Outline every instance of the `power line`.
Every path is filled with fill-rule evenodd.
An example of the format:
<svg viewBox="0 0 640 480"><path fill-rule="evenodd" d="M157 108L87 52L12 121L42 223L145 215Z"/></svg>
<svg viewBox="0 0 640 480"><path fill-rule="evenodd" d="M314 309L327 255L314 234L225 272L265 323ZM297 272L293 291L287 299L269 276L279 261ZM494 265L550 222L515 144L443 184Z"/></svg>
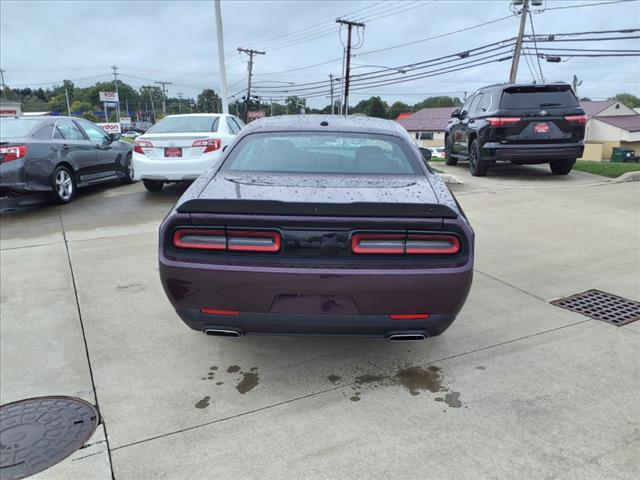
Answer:
<svg viewBox="0 0 640 480"><path fill-rule="evenodd" d="M163 97L162 104L163 112L163 116L166 116L166 97L167 99L166 90L166 85L171 85L172 83L173 82L161 81L155 81L155 83L161 85L162 89Z"/></svg>
<svg viewBox="0 0 640 480"><path fill-rule="evenodd" d="M244 120L246 123L248 120L248 110L250 101L251 93L252 70L253 68L253 59L255 55L265 55L265 52L252 49L238 48L239 52L249 55L248 68L248 73L247 82L248 80L247 88L247 92L245 97Z"/></svg>
<svg viewBox="0 0 640 480"><path fill-rule="evenodd" d="M364 30L365 24L361 22L352 21L343 19L336 19L336 23L341 25L346 25L348 33L347 32L348 37L346 51L346 62L344 76L344 115L348 114L348 105L350 81L350 68L352 44L352 32L353 28L359 29L360 28Z"/></svg>
<svg viewBox="0 0 640 480"><path fill-rule="evenodd" d="M529 12L529 17L531 29L533 37L533 41L536 53L537 55L538 53L538 48L536 40L534 26L533 21L533 17L530 11ZM544 84L545 79L543 74L541 65L540 58L541 57L537 56L537 62L541 80Z"/></svg>
<svg viewBox="0 0 640 480"><path fill-rule="evenodd" d="M612 1L595 3L584 4L563 6L553 7L547 7L537 11L534 13L542 13L547 11L556 10L577 8L588 7L592 7L597 6L614 4L619 3L625 3L637 1L638 0L616 0Z"/></svg>

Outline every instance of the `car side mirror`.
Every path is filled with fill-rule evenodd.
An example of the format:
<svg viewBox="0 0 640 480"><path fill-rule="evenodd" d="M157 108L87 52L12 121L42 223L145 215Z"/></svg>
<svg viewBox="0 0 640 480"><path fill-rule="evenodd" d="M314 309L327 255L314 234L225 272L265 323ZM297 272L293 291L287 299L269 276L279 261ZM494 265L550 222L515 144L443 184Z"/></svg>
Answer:
<svg viewBox="0 0 640 480"><path fill-rule="evenodd" d="M109 137L110 142L114 142L120 139L120 134L116 133L111 133L110 132Z"/></svg>
<svg viewBox="0 0 640 480"><path fill-rule="evenodd" d="M424 160L426 161L430 160L432 155L431 151L427 148L423 147L419 147L419 149L422 155Z"/></svg>

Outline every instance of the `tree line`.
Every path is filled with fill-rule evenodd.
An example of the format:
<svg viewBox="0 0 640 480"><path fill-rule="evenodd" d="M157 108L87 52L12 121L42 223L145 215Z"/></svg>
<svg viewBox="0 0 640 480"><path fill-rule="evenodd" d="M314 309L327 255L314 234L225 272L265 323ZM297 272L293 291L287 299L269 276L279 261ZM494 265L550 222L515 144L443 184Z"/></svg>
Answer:
<svg viewBox="0 0 640 480"><path fill-rule="evenodd" d="M71 80L64 80L61 84L46 89L40 88L5 88L3 94L7 99L21 101L23 111L52 111L67 114L67 94L69 99L69 108L73 115L78 115L92 121L99 121L98 114L104 110L99 98L99 91L115 91L115 82L98 82L88 87L77 87ZM424 108L461 106L463 102L460 98L447 96L431 96L412 105L397 100L390 105L378 95L359 101L355 106L350 106L349 113L381 118L396 119L401 113L414 112ZM142 113L142 119L153 122L162 117L163 94L161 88L155 85L143 85L137 88L118 80L118 86L121 116L127 113L135 117L137 113ZM307 106L305 97L290 96L277 102L265 97L252 97L248 103L249 111L262 111L267 116L299 113L318 114L330 114L332 109L330 104L322 108L312 108ZM179 98L175 96L168 96L165 100L166 114L189 113L220 112L222 108L220 96L212 89L204 89L196 98ZM615 99L632 108L640 108L640 98L628 93L621 93L610 99ZM239 98L229 104L230 113L240 116L244 114L245 98ZM339 112L339 102L334 103L334 113ZM115 112L111 112L109 121L116 121Z"/></svg>

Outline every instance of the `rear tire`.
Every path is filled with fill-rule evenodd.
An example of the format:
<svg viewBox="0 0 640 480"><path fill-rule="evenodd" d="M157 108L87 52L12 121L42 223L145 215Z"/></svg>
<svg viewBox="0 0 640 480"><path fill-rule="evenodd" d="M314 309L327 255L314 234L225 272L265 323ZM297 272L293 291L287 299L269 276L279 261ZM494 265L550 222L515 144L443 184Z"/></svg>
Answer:
<svg viewBox="0 0 640 480"><path fill-rule="evenodd" d="M125 175L121 177L120 178L121 183L127 185L125 184L130 184L134 182L133 175L132 157L131 154L127 154L126 158L125 159Z"/></svg>
<svg viewBox="0 0 640 480"><path fill-rule="evenodd" d="M485 176L489 169L489 163L480 160L480 152L478 140L474 139L471 145L469 152L469 168L472 176Z"/></svg>
<svg viewBox="0 0 640 480"><path fill-rule="evenodd" d="M453 147L452 142L451 142L449 137L448 136L445 140L445 164L453 166L457 164L458 163L458 159L457 158L452 156L453 151Z"/></svg>
<svg viewBox="0 0 640 480"><path fill-rule="evenodd" d="M152 180L144 179L143 183L146 189L151 192L158 192L162 190L164 185L163 181L156 180Z"/></svg>
<svg viewBox="0 0 640 480"><path fill-rule="evenodd" d="M550 162L550 169L554 175L566 175L572 170L574 163L575 165L575 160L571 159L566 160L558 160Z"/></svg>
<svg viewBox="0 0 640 480"><path fill-rule="evenodd" d="M52 191L46 194L47 198L53 203L60 204L65 204L71 202L74 198L76 194L76 184L74 171L65 165L60 165L55 168L52 177Z"/></svg>

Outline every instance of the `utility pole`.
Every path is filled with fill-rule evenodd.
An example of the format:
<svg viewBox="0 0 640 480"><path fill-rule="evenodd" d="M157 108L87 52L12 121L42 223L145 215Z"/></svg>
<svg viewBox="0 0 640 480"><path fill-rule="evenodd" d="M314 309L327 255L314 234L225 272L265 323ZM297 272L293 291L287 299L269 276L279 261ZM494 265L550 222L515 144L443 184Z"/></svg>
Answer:
<svg viewBox="0 0 640 480"><path fill-rule="evenodd" d="M118 98L116 110L117 119L116 122L119 122L120 112L120 107L118 91L118 80L117 75L118 77L117 70L120 68L112 64L111 69L113 70L116 94L116 98Z"/></svg>
<svg viewBox="0 0 640 480"><path fill-rule="evenodd" d="M68 91L66 87L65 88L65 95L67 108L68 112L68 116L71 117L70 104L69 100ZM575 76L574 77L575 79Z"/></svg>
<svg viewBox="0 0 640 480"><path fill-rule="evenodd" d="M575 95L578 97L578 85L579 87L582 83L582 80L579 80L577 76L575 74L573 77L572 83L572 87Z"/></svg>
<svg viewBox="0 0 640 480"><path fill-rule="evenodd" d="M331 114L334 115L334 99L333 80L333 74L329 74L330 82L330 89L331 109Z"/></svg>
<svg viewBox="0 0 640 480"><path fill-rule="evenodd" d="M163 97L162 106L163 112L163 116L166 116L166 85L171 85L172 83L173 82L159 81L154 82L162 86ZM155 117L155 110L154 112L154 119Z"/></svg>
<svg viewBox="0 0 640 480"><path fill-rule="evenodd" d="M2 93L4 98L6 99L6 85L4 79L4 70L0 68L0 80L2 84Z"/></svg>
<svg viewBox="0 0 640 480"><path fill-rule="evenodd" d="M336 23L343 25L347 25L348 31L348 36L346 54L346 63L344 81L344 114L347 115L348 113L349 85L350 85L350 63L352 43L352 29L354 26L364 28L365 24L364 23L345 20L343 19L336 19Z"/></svg>
<svg viewBox="0 0 640 480"><path fill-rule="evenodd" d="M183 93L179 92L178 94L177 92L177 95L179 99L179 113L181 113L181 109L182 99Z"/></svg>
<svg viewBox="0 0 640 480"><path fill-rule="evenodd" d="M245 100L244 119L245 123L248 122L248 110L251 94L252 71L253 65L253 59L254 55L263 55L266 53L263 51L259 51L252 49L237 48L239 52L249 54L248 69L248 85Z"/></svg>
<svg viewBox="0 0 640 480"><path fill-rule="evenodd" d="M222 110L223 114L229 114L228 101L228 94L225 62L224 57L223 28L222 24L221 5L220 0L215 0L216 23L217 29L217 36L218 56L221 90Z"/></svg>
<svg viewBox="0 0 640 480"><path fill-rule="evenodd" d="M154 124L157 120L156 113L155 111L155 108L151 91L151 89L149 89L149 96L152 109L153 118Z"/></svg>
<svg viewBox="0 0 640 480"><path fill-rule="evenodd" d="M522 48L524 32L529 9L529 0L524 0L521 12L521 17L519 31L518 36L516 42L509 79L509 83L513 84L516 83L517 74Z"/></svg>

